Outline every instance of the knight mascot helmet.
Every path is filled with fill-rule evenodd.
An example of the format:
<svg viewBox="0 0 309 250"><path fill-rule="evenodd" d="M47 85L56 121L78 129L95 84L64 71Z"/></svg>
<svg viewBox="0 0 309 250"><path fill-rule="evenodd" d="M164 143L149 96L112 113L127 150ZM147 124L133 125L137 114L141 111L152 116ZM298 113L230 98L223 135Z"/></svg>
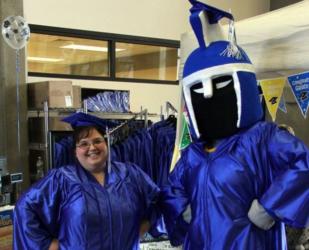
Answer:
<svg viewBox="0 0 309 250"><path fill-rule="evenodd" d="M215 140L229 136L241 129L251 126L262 118L263 114L259 98L259 94L255 72L252 63L246 54L236 43L235 34L233 24L233 17L231 14L207 5L197 1L191 0L192 5L191 12L190 21L199 45L189 56L185 62L184 66L182 84L186 106L189 114L191 126L196 137L206 140ZM211 42L207 44L204 33L211 25L216 24L224 17L230 19L229 40L219 40Z"/></svg>

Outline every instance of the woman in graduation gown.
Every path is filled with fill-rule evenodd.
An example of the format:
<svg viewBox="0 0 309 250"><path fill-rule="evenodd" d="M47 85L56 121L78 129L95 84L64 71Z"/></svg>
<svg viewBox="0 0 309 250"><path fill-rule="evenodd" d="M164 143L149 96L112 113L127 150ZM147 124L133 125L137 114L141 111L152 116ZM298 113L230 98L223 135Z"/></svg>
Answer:
<svg viewBox="0 0 309 250"><path fill-rule="evenodd" d="M108 148L102 126L102 120L93 116L79 113L65 119L74 129L75 152L77 160L76 164L51 170L45 177L35 184L19 199L14 211L14 249L26 250L31 249L82 249L119 250L138 249L139 241L139 230L142 221L149 218L158 194L158 188L142 170L133 164L114 162L108 163Z"/></svg>

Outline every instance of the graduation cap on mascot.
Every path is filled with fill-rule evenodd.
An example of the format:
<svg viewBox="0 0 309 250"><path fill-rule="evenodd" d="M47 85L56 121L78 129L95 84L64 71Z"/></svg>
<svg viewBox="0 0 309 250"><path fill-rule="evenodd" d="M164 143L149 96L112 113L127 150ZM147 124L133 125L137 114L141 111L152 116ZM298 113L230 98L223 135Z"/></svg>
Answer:
<svg viewBox="0 0 309 250"><path fill-rule="evenodd" d="M198 42L199 47L192 51L185 62L183 71L182 86L186 106L190 120L191 130L195 138L200 138L204 140L215 140L232 135L244 128L249 127L261 119L263 115L262 109L259 98L259 94L255 72L251 62L244 50L237 45L235 36L234 21L232 14L218 9L198 1L190 0L192 4L190 22ZM208 34L213 35L213 29L217 28L219 21L223 18L227 18L230 22L227 40L219 39L211 41L207 39Z"/></svg>

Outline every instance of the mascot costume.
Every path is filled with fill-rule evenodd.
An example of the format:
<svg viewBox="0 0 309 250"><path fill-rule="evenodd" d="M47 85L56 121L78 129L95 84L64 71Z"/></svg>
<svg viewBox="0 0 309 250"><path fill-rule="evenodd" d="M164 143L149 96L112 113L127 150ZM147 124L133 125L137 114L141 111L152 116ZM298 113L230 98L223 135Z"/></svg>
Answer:
<svg viewBox="0 0 309 250"><path fill-rule="evenodd" d="M195 141L185 149L170 176L168 184L162 189L162 208L168 233L172 245L183 245L183 249L198 250L218 250L225 249L254 250L261 249L265 250L286 249L285 224L300 228L309 226L309 151L302 141L273 123L263 121L263 112L260 102L256 77L253 66L246 54L236 43L233 25L230 25L228 40L215 41L207 44L204 39L205 27L215 24L223 17L234 20L231 14L197 1L191 0L192 5L190 21L200 46L190 54L185 63L183 73L182 86L185 103L189 115L191 128L194 133Z"/></svg>

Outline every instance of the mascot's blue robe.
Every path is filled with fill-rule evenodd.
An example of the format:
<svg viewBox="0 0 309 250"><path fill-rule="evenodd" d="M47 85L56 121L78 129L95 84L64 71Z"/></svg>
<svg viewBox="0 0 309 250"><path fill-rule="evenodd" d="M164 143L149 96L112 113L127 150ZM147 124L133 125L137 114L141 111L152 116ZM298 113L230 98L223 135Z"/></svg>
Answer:
<svg viewBox="0 0 309 250"><path fill-rule="evenodd" d="M164 188L162 200L163 204L162 210L165 214L165 219L171 242L175 245L183 244L184 249L197 250L219 250L224 249L255 250L259 249L263 250L286 249L284 223L297 227L304 227L309 225L309 150L301 141L287 132L280 129L273 123L259 122L248 130L240 132L221 141L214 153L205 153L203 143L198 142L191 145L184 151L169 179L169 185ZM269 230L265 231L252 224L247 215L253 199L257 199L266 210L276 221L275 225ZM191 207L192 218L189 224L183 220L182 215L189 203Z"/></svg>
<svg viewBox="0 0 309 250"><path fill-rule="evenodd" d="M112 162L111 171L107 176L104 187L100 185L90 174L79 165L64 167L50 171L47 177L38 182L25 193L18 202L14 212L14 249L26 250L31 249L39 250L48 249L53 237L59 240L60 249L118 250L139 249L139 231L140 221L149 215L148 212L157 198L159 190L146 174L134 165Z"/></svg>

